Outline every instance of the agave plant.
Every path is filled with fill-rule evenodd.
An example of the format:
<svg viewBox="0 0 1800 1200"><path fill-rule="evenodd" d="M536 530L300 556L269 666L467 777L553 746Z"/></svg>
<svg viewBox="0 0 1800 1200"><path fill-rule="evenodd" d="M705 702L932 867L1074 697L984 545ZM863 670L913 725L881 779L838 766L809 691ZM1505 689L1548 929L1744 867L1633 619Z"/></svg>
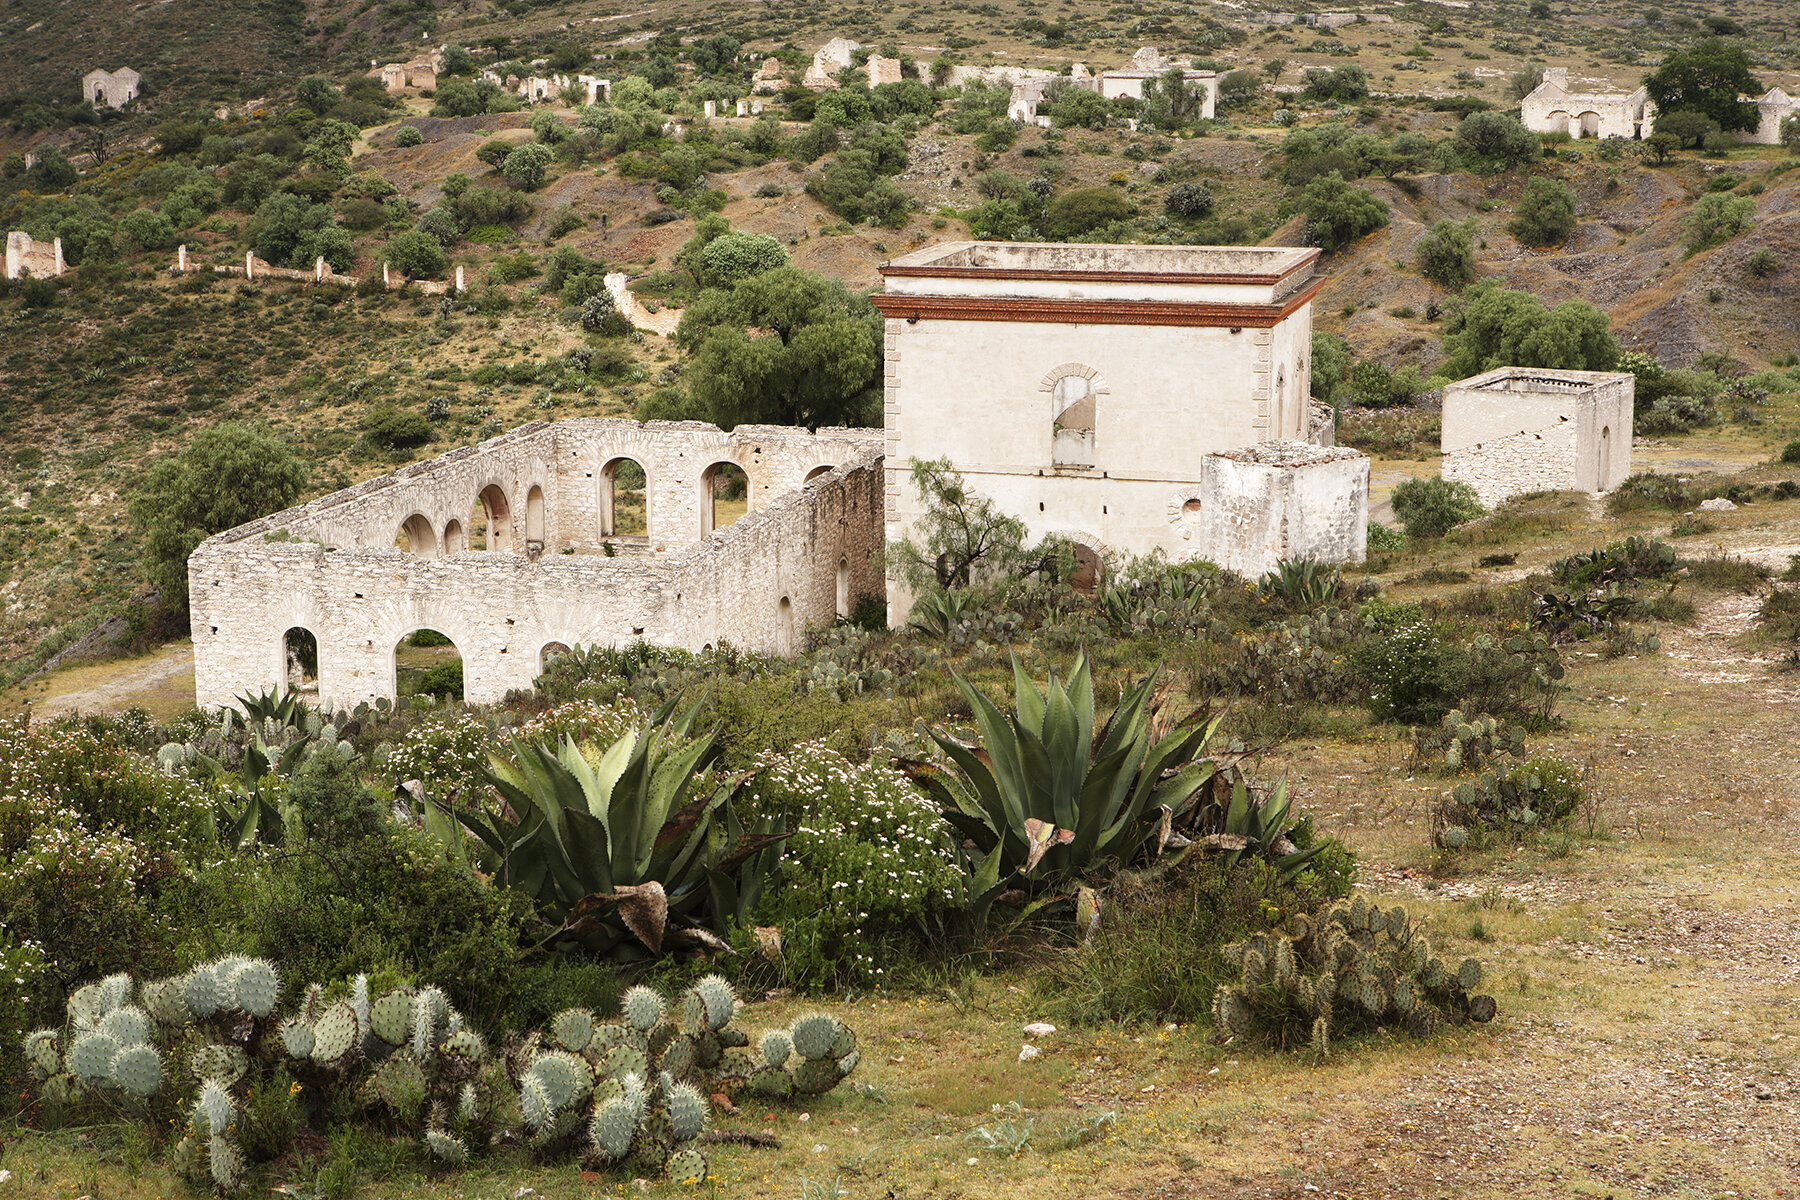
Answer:
<svg viewBox="0 0 1800 1200"><path fill-rule="evenodd" d="M496 883L529 893L555 928L546 940L561 950L579 945L597 953L628 957L662 954L668 944L720 946L725 922L741 914L779 858L779 846L790 835L778 828L744 829L730 805L747 776L715 781L710 769L719 755L715 731L690 738L697 707L675 717L673 700L641 727L614 741L592 764L572 738L555 745L514 740L511 764L497 762L487 775L509 810L500 815L465 809L455 815L486 846L486 865Z"/></svg>
<svg viewBox="0 0 1800 1200"><path fill-rule="evenodd" d="M1186 823L1220 764L1201 755L1218 724L1173 720L1155 672L1128 691L1114 711L1096 727L1091 670L1084 654L1064 684L1052 674L1042 692L1014 658L1015 698L1011 712L1004 711L959 676L957 680L974 713L980 741L969 745L938 729L931 734L952 764L950 769L917 762L902 764L934 795L946 820L975 848L968 898L977 920L983 922L994 899L1011 888L1039 897L1037 904L1069 898L1078 884L1107 865L1129 866L1184 841L1176 831Z"/></svg>
<svg viewBox="0 0 1800 1200"><path fill-rule="evenodd" d="M1334 602L1343 590L1344 581L1338 568L1317 560L1301 558L1284 560L1261 580L1260 585L1265 594L1278 597L1292 607L1302 611L1312 611Z"/></svg>
<svg viewBox="0 0 1800 1200"><path fill-rule="evenodd" d="M1248 857L1260 857L1269 861L1283 883L1291 882L1321 851L1334 844L1334 839L1323 838L1301 850L1291 838L1298 823L1287 822L1291 806L1285 779L1260 801L1242 775L1231 781L1227 800L1214 799L1201 807L1195 818L1200 833L1199 844L1217 855L1228 869ZM1224 783L1223 775L1214 782Z"/></svg>
<svg viewBox="0 0 1800 1200"><path fill-rule="evenodd" d="M973 606L969 592L959 590L947 589L921 595L915 603L910 615L910 628L919 633L936 638L945 638L960 624Z"/></svg>

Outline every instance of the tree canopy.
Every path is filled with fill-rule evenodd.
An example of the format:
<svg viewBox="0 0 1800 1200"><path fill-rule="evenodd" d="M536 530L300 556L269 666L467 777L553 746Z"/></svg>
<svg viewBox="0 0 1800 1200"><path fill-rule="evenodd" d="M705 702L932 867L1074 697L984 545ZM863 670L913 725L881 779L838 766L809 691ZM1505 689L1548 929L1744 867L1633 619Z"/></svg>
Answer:
<svg viewBox="0 0 1800 1200"><path fill-rule="evenodd" d="M675 338L691 355L685 374L693 409L726 430L744 422L807 426L880 423L881 319L865 297L853 295L840 283L792 266L779 266L737 281L730 290L708 289L686 309Z"/></svg>
<svg viewBox="0 0 1800 1200"><path fill-rule="evenodd" d="M131 522L144 538L143 555L147 580L159 590L163 607L176 612L187 611L187 558L209 536L290 506L298 499L308 477L305 465L285 444L262 426L228 421L202 431L178 454L153 464L128 508Z"/></svg>
<svg viewBox="0 0 1800 1200"><path fill-rule="evenodd" d="M1465 291L1461 308L1447 320L1444 344L1449 359L1439 373L1458 379L1504 366L1600 371L1614 369L1621 352L1606 313L1583 301L1569 300L1551 309L1530 292L1507 289L1499 280L1482 280Z"/></svg>
<svg viewBox="0 0 1800 1200"><path fill-rule="evenodd" d="M1669 54L1657 69L1644 77L1644 86L1649 96L1663 115L1682 110L1699 112L1717 122L1722 130L1754 131L1760 118L1756 106L1741 101L1743 96L1760 94L1764 88L1752 73L1748 55L1741 47L1710 37L1690 49Z"/></svg>

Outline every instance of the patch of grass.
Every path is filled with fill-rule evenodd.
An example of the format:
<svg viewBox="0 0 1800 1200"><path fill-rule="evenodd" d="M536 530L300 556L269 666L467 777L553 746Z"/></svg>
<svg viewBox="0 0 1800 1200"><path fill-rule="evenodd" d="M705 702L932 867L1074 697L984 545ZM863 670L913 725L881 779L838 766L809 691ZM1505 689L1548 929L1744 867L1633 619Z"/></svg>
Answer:
<svg viewBox="0 0 1800 1200"><path fill-rule="evenodd" d="M1688 571L1688 581L1694 586L1716 591L1754 593L1773 573L1761 564L1724 554L1714 554L1704 558L1679 560L1678 565Z"/></svg>

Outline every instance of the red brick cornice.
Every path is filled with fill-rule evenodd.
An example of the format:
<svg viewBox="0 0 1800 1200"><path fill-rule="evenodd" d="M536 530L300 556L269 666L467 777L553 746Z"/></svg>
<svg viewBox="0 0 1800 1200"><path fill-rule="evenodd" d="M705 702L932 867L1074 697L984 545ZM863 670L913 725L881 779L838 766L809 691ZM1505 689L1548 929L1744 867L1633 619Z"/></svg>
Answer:
<svg viewBox="0 0 1800 1200"><path fill-rule="evenodd" d="M907 320L1002 321L1065 324L1099 324L1153 326L1272 328L1312 300L1326 282L1321 277L1276 304L1233 304L1116 300L1098 301L1038 298L938 296L874 294L869 299L886 318Z"/></svg>

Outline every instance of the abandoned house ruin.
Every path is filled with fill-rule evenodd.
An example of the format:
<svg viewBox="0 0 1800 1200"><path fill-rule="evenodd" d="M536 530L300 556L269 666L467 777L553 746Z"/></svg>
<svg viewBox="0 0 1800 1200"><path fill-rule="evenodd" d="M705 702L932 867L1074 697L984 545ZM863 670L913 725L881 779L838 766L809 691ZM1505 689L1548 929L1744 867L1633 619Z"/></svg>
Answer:
<svg viewBox="0 0 1800 1200"><path fill-rule="evenodd" d="M1492 506L1511 496L1549 490L1604 492L1616 489L1630 473L1635 378L1630 372L1590 372L1536 368L1504 367L1448 385L1444 393L1442 417L1442 477L1471 484L1484 504Z"/></svg>
<svg viewBox="0 0 1800 1200"><path fill-rule="evenodd" d="M27 232L15 230L7 234L5 257L5 276L9 281L30 277L40 278L62 276L66 270L60 236L49 242L36 242Z"/></svg>
<svg viewBox="0 0 1800 1200"><path fill-rule="evenodd" d="M950 459L970 486L1025 522L1032 537L1061 534L1075 543L1084 571L1097 575L1108 551L1139 555L1161 550L1172 560L1205 558L1256 577L1287 557L1360 562L1366 547L1368 457L1308 442L1312 302L1324 280L1314 277L1317 249L958 242L923 249L883 265L886 289L872 298L885 317L886 520L889 541L908 536L923 510L907 473L910 460ZM889 578L889 620L903 624L914 599L901 580Z"/></svg>
<svg viewBox="0 0 1800 1200"><path fill-rule="evenodd" d="M83 98L95 109L108 108L121 108L138 98L141 91L141 74L128 67L122 67L114 71L96 69L83 76L81 82Z"/></svg>
<svg viewBox="0 0 1800 1200"><path fill-rule="evenodd" d="M230 530L203 542L188 561L198 705L229 705L238 694L290 687L289 659L299 638L316 644L318 698L343 704L396 696L396 651L403 638L426 628L447 636L463 658L465 700L484 704L533 685L549 650L639 641L700 651L725 641L764 654L795 654L807 625L829 625L863 597L883 594L880 431L742 426L728 434L704 423L579 419L536 423ZM738 480L742 499L724 501L726 479Z"/></svg>

